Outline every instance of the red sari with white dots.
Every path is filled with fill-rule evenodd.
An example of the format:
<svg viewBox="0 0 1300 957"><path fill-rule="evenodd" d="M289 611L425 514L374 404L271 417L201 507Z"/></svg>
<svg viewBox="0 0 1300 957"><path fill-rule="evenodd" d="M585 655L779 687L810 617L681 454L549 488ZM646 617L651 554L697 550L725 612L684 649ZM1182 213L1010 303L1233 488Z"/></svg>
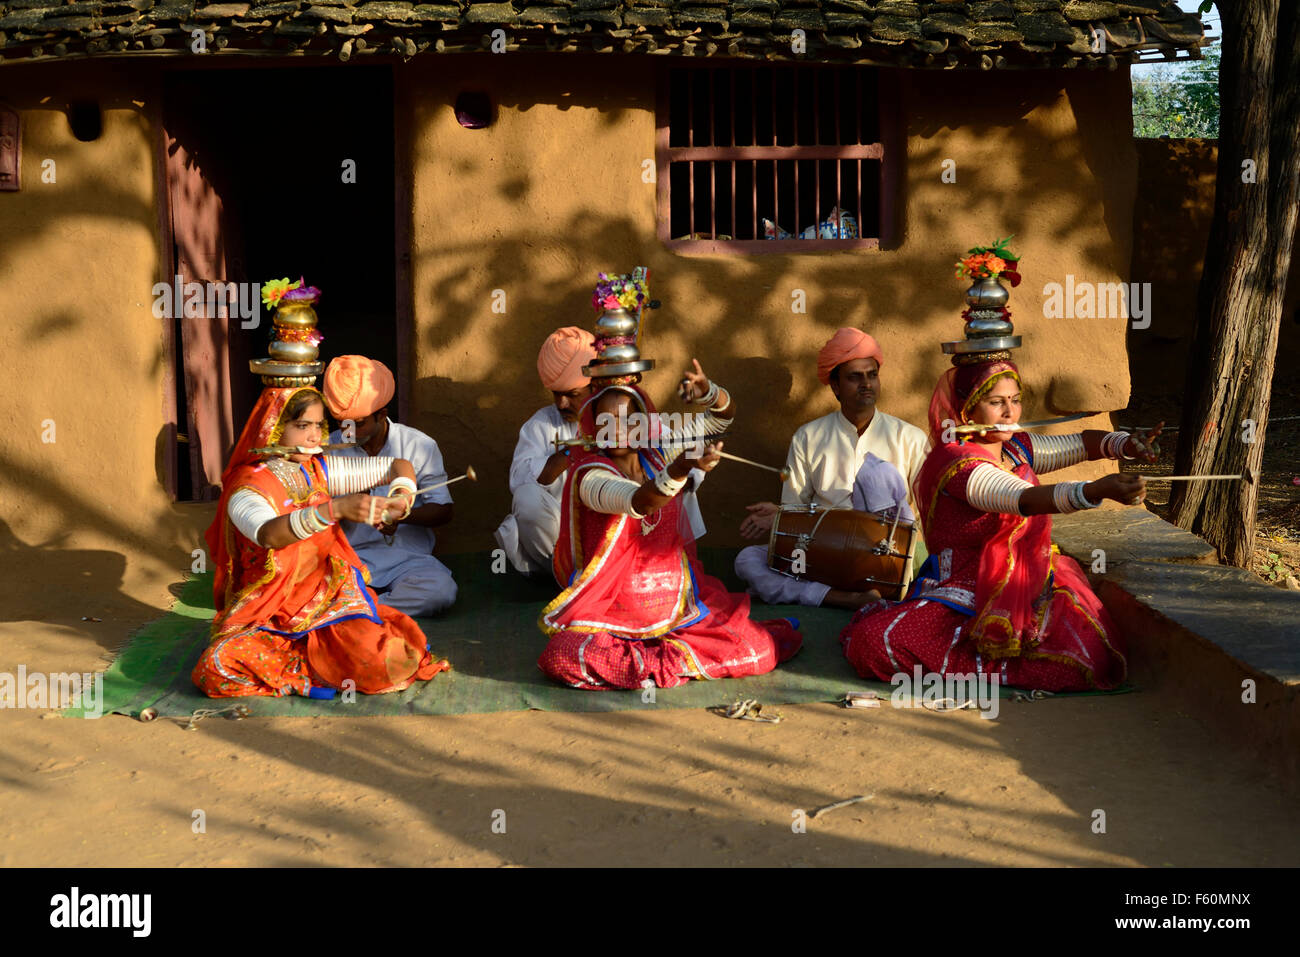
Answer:
<svg viewBox="0 0 1300 957"><path fill-rule="evenodd" d="M589 509L578 497L577 485L591 468L620 473L608 459L596 453L574 453L563 495L561 530L554 557L554 572L564 591L544 609L539 624L550 639L538 663L542 671L555 680L584 690L676 686L690 680L741 677L766 673L797 652L803 638L786 619L758 622L751 620L749 595L729 593L719 580L702 572L693 543L683 538L680 496L643 520L624 514L606 514ZM652 468L664 468L663 459L654 452L647 456Z"/></svg>
<svg viewBox="0 0 1300 957"><path fill-rule="evenodd" d="M916 480L917 504L925 510L924 529L930 558L906 601L877 603L860 610L840 635L845 654L861 677L888 680L898 673L912 673L914 666L939 674L990 674L1008 686L1049 691L1069 691L1113 688L1122 682L1127 671L1122 638L1078 564L1051 544L1051 517L987 513L968 504L964 491L973 467L993 460L972 446L949 442L932 451ZM1019 432L1005 445L1014 467L997 464L1034 485L1040 484L1032 467L1032 438Z"/></svg>

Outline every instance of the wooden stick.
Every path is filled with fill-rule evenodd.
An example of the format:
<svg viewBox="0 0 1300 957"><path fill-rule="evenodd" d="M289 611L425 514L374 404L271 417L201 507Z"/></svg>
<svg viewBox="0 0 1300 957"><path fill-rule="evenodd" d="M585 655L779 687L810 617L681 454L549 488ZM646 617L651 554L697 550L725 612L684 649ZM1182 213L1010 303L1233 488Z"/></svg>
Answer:
<svg viewBox="0 0 1300 957"><path fill-rule="evenodd" d="M1170 476L1150 475L1143 475L1143 479L1161 481L1206 481L1229 480L1239 480L1252 481L1248 476L1241 474L1234 475L1228 474L1219 475L1174 475Z"/></svg>
<svg viewBox="0 0 1300 957"><path fill-rule="evenodd" d="M472 481L476 481L476 472L472 466L468 466L465 474L452 479L416 490L415 494L417 495L444 487L467 478Z"/></svg>
<svg viewBox="0 0 1300 957"><path fill-rule="evenodd" d="M875 795L867 794L853 797L826 805L815 809L808 814L808 819L813 819L824 813L847 806L869 800Z"/></svg>
<svg viewBox="0 0 1300 957"><path fill-rule="evenodd" d="M769 471L777 473L780 477L782 482L786 481L789 476L788 470L783 468L780 469L766 465L722 451L716 453L722 458L735 461Z"/></svg>

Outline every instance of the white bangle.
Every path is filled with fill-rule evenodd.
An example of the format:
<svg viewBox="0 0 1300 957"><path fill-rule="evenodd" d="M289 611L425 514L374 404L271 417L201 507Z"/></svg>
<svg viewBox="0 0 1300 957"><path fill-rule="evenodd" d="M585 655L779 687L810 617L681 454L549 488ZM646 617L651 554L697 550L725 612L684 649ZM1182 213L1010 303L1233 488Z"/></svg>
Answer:
<svg viewBox="0 0 1300 957"><path fill-rule="evenodd" d="M322 519L315 506L296 510L290 514L290 529L297 539L302 540L328 528L332 523Z"/></svg>
<svg viewBox="0 0 1300 957"><path fill-rule="evenodd" d="M666 469L655 478L654 484L657 491L661 494L669 498L673 497L684 488L687 483L688 479L677 479L672 477Z"/></svg>
<svg viewBox="0 0 1300 957"><path fill-rule="evenodd" d="M1113 431L1106 434L1101 441L1100 448L1103 456L1110 459L1132 461L1135 457L1122 454L1124 447L1130 437L1129 433L1121 431Z"/></svg>
<svg viewBox="0 0 1300 957"><path fill-rule="evenodd" d="M1100 502L1094 503L1087 498L1083 490L1087 482L1075 482L1057 483L1053 489L1053 502L1058 513L1065 514L1099 507Z"/></svg>
<svg viewBox="0 0 1300 957"><path fill-rule="evenodd" d="M715 412L725 408L730 405L731 397L725 388L719 388L719 395L718 400L714 404L710 406L709 411Z"/></svg>
<svg viewBox="0 0 1300 957"><path fill-rule="evenodd" d="M1053 488L1053 504L1057 513L1064 514L1070 513L1078 510L1071 498L1070 493L1070 483L1057 483Z"/></svg>
<svg viewBox="0 0 1300 957"><path fill-rule="evenodd" d="M393 497L396 492L400 489L405 489L409 491L414 495L417 490L416 483L410 478L402 476L393 479L389 485L389 497Z"/></svg>
<svg viewBox="0 0 1300 957"><path fill-rule="evenodd" d="M709 389L704 396L692 400L693 404L707 406L711 406L718 397L721 388L714 382L710 381L709 385Z"/></svg>
<svg viewBox="0 0 1300 957"><path fill-rule="evenodd" d="M1071 483L1071 497L1079 510L1090 509L1099 507L1100 502L1095 503L1089 500L1084 493L1084 489L1087 483L1083 481Z"/></svg>

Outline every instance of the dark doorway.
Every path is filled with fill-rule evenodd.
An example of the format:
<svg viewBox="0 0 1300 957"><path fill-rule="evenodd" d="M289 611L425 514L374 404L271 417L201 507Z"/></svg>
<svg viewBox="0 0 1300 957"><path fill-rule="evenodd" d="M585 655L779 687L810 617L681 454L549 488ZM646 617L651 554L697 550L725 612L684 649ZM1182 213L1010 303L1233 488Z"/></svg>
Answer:
<svg viewBox="0 0 1300 957"><path fill-rule="evenodd" d="M395 245L395 171L393 85L390 67L179 70L165 74L163 103L174 270L185 281L265 282L275 278L303 279L323 290L319 305L322 361L344 354L363 354L388 364L401 383L404 375L397 362L397 287L402 280ZM177 390L177 498L214 498L222 466L262 387L248 369L248 359L264 356L271 330L270 315L263 313L257 328L243 329L238 317L173 318Z"/></svg>

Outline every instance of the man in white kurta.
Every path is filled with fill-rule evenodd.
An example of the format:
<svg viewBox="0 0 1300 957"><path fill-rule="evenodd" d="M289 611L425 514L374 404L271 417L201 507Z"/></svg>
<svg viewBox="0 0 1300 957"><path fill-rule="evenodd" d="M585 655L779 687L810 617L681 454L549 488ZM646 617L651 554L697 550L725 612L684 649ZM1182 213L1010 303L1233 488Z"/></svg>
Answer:
<svg viewBox="0 0 1300 957"><path fill-rule="evenodd" d="M450 570L432 555L436 540L433 528L452 519L452 499L446 487L418 494L408 517L380 530L354 522L342 522L347 539L364 563L382 603L414 617L427 617L449 608L456 599L457 587ZM437 442L419 430L390 420L386 410L395 390L392 374L382 363L357 356L341 356L331 362L325 373L323 392L332 415L347 428L332 433L330 443L356 441L356 447L335 452L342 456L388 456L410 460L416 473L417 489L437 484L448 478ZM377 488L372 494L387 495L387 486Z"/></svg>
<svg viewBox="0 0 1300 957"><path fill-rule="evenodd" d="M848 508L890 514L896 508L902 521L914 520L909 489L929 450L929 439L922 430L875 407L882 353L874 338L856 329L841 328L823 348L818 357L818 380L830 386L841 408L799 427L792 438L786 464L790 475L782 490L782 506L813 503L828 508ZM759 598L769 604L795 603L813 606L825 604L852 608L865 601L862 593L845 593L817 581L800 580L767 567L767 546L751 546L740 551L735 564L736 572ZM766 537L779 507L769 502L748 506L750 514L740 526L743 537Z"/></svg>
<svg viewBox="0 0 1300 957"><path fill-rule="evenodd" d="M590 378L582 374L582 367L596 357L593 334L574 326L557 329L545 340L537 358L538 373L544 387L551 392L553 401L536 412L521 427L509 474L509 485L512 496L512 508L493 535L515 569L524 574L549 574L554 546L559 533L560 509L567 460L562 450L557 450L556 442L577 437L579 412L591 393Z"/></svg>

